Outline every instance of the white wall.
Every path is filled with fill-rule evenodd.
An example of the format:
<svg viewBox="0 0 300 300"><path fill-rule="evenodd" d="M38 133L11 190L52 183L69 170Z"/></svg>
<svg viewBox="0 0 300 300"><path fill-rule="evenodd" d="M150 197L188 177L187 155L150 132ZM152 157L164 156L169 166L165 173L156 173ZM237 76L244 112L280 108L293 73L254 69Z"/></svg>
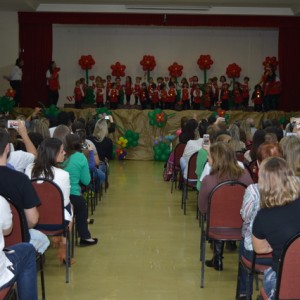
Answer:
<svg viewBox="0 0 300 300"><path fill-rule="evenodd" d="M19 55L19 37L18 14L15 12L0 12L0 28L1 46L0 54L1 52L0 59L0 96L3 96L8 88L10 87L8 81L4 80L2 75L8 75L13 67L15 62Z"/></svg>
<svg viewBox="0 0 300 300"><path fill-rule="evenodd" d="M202 82L203 74L197 64L197 60L201 54L210 54L215 63L208 72L208 77L219 76L225 74L227 65L236 62L242 69L241 77L250 76L250 83L253 87L259 80L263 70L262 63L266 56L277 56L278 44L278 30L219 28L146 27L94 26L55 25L53 31L53 58L61 69L60 79L61 83L60 99L59 106L66 102L66 96L72 96L75 80L85 75L78 64L79 56L91 54L96 63L89 74L104 76L111 73L111 65L118 61L126 65L126 75L136 76L144 74L139 63L144 55L154 55L157 65L151 75L155 78L160 75L168 76L168 68L174 61L184 66L183 76L189 77L197 74Z"/></svg>

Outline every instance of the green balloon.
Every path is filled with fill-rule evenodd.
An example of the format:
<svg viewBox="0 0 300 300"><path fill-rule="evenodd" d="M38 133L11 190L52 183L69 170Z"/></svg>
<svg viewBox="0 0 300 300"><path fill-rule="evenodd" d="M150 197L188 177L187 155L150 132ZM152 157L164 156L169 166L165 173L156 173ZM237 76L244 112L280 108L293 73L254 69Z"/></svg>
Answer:
<svg viewBox="0 0 300 300"><path fill-rule="evenodd" d="M133 132L133 138L134 140L138 140L139 138L139 134L137 132Z"/></svg>
<svg viewBox="0 0 300 300"><path fill-rule="evenodd" d="M168 157L167 155L163 154L161 156L161 160L166 161Z"/></svg>
<svg viewBox="0 0 300 300"><path fill-rule="evenodd" d="M149 122L151 126L154 126L155 122L155 120L151 119L150 118Z"/></svg>
<svg viewBox="0 0 300 300"><path fill-rule="evenodd" d="M137 147L138 146L138 142L137 141L133 141L132 144L133 147Z"/></svg>

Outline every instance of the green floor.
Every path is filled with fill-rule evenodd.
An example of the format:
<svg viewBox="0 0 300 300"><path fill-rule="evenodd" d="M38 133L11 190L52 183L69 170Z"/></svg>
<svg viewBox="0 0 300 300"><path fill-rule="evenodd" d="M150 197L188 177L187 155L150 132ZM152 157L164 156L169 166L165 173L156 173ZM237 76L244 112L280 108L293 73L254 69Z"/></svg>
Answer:
<svg viewBox="0 0 300 300"><path fill-rule="evenodd" d="M191 193L186 217L181 210L181 191L175 190L173 194L170 193L170 182L164 182L162 178L163 163L138 161L113 161L110 166L111 170L109 179L110 187L102 200L98 205L94 214L95 222L90 228L92 236L100 238L100 244L92 247L83 248L75 247L75 254L76 263L70 269L70 284L64 282L65 270L56 259L56 253L54 249L49 249L46 255L45 273L46 287L46 295L48 300L70 299L137 300L155 300L159 299L168 300L205 299L234 299L236 282L238 254L225 252L224 257L224 272L219 272L206 268L204 289L200 289L199 232L198 222L195 217L195 193ZM207 257L211 258L211 250L207 246Z"/></svg>

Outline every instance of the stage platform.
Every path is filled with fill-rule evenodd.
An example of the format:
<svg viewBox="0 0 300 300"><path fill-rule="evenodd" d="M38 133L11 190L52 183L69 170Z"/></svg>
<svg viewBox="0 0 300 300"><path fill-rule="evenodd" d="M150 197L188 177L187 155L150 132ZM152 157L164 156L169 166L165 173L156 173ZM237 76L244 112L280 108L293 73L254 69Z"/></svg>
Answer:
<svg viewBox="0 0 300 300"><path fill-rule="evenodd" d="M184 116L191 118L196 116L199 121L204 118L207 118L214 112L206 110L195 111L195 110L178 111L168 110L164 110L165 113L169 115L174 114L169 117L166 124L162 129L155 126L150 126L149 121L148 114L150 110L128 109L119 109L111 111L115 122L118 126L115 133L110 136L118 148L120 147L117 143L118 138L123 135L121 128L125 130L131 130L139 133L138 147L126 149L127 153L126 159L143 160L153 160L153 146L156 137L163 137L169 134L175 134L180 127L180 119ZM255 122L256 127L259 127L263 119L276 119L278 120L283 117L289 117L291 116L300 117L300 112L290 113L279 111L274 111L262 113L247 111L228 111L225 113L229 115L229 124L239 120L250 118L252 118ZM74 108L61 108L61 110L74 112L77 118L82 117L85 119L91 118L96 112L95 108L76 109ZM29 116L33 110L32 108L15 108L14 112L14 116L21 114Z"/></svg>

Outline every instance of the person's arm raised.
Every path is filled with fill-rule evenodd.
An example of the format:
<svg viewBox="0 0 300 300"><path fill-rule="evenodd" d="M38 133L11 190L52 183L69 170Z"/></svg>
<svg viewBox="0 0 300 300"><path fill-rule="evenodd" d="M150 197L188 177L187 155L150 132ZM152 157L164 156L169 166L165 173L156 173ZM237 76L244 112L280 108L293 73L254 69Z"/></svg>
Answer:
<svg viewBox="0 0 300 300"><path fill-rule="evenodd" d="M23 141L26 148L26 150L28 153L32 153L36 158L37 155L37 150L36 148L30 139L28 135L27 130L23 121L18 120L18 128L17 130Z"/></svg>

